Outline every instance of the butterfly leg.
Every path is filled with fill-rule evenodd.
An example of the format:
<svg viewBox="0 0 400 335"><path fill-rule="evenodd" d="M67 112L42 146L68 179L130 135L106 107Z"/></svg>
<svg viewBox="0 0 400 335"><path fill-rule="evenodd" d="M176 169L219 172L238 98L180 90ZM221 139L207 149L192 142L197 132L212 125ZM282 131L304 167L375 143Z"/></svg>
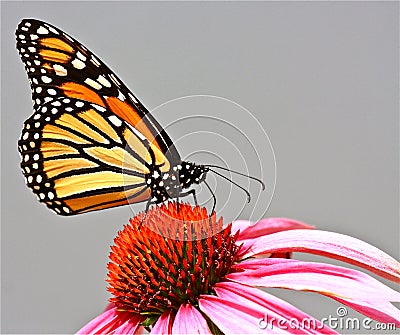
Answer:
<svg viewBox="0 0 400 335"><path fill-rule="evenodd" d="M186 192L181 193L180 192L179 197L184 197L190 195L192 195L196 206L198 205L197 196L196 198L196 193L195 189L191 189L193 190L190 190Z"/></svg>
<svg viewBox="0 0 400 335"><path fill-rule="evenodd" d="M138 228L139 230L140 228L143 224L146 218L149 208L152 203L156 203L151 201L153 200L150 198L149 198L146 204L146 206L144 214Z"/></svg>
<svg viewBox="0 0 400 335"><path fill-rule="evenodd" d="M209 190L213 197L213 207L211 213L211 215L214 211L216 206L216 197L211 188L205 180L204 181L204 182L206 186Z"/></svg>

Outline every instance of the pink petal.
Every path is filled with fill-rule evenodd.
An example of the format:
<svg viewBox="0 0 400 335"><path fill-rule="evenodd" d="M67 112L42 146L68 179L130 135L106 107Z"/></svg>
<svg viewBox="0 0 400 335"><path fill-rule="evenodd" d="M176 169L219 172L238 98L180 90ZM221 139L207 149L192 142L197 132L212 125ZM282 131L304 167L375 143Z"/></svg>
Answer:
<svg viewBox="0 0 400 335"><path fill-rule="evenodd" d="M301 222L285 218L267 218L254 223L250 221L242 220L237 220L232 222L232 234L235 234L239 229L240 231L238 238L238 244L241 244L243 241L278 232L296 229L314 229L314 227Z"/></svg>
<svg viewBox="0 0 400 335"><path fill-rule="evenodd" d="M108 309L100 315L91 321L85 326L78 331L77 334L110 334L114 333L117 329L127 323L127 327L131 327L132 330L131 335L143 319L140 315L132 313L124 312L118 312L114 306L113 308ZM134 330L131 326L134 325Z"/></svg>
<svg viewBox="0 0 400 335"><path fill-rule="evenodd" d="M315 319L304 313L288 303L278 298L260 290L235 283L225 282L220 282L215 285L214 289L218 296L203 295L199 300L199 307L224 334L322 334L336 334L336 332L330 329ZM307 326L314 322L315 328L299 327L293 327L292 320L297 321L299 325ZM309 323L301 323L305 318Z"/></svg>
<svg viewBox="0 0 400 335"><path fill-rule="evenodd" d="M143 330L142 327L138 326L138 324L134 322L131 321L133 320L129 320L111 332L110 334L115 335L122 335L139 334L144 332L139 332L139 329Z"/></svg>
<svg viewBox="0 0 400 335"><path fill-rule="evenodd" d="M306 262L294 260L265 258L263 259L255 259L236 264L231 269L244 272L234 272L226 276L226 278L243 284L267 287L273 287L316 292L328 296L345 304L365 315L381 322L390 323L394 322L400 327L400 311L389 302L400 302L400 293L381 283L367 274L354 270L328 264L320 263Z"/></svg>
<svg viewBox="0 0 400 335"><path fill-rule="evenodd" d="M181 305L176 315L173 325L172 330L172 334L212 334L208 326L206 321L199 311L195 308L189 303Z"/></svg>
<svg viewBox="0 0 400 335"><path fill-rule="evenodd" d="M254 239L251 243L246 245L246 249L241 249L240 253L242 258L246 258L258 255L275 253L280 252L304 252L329 257L362 267L387 279L400 283L400 263L386 253L371 245L358 239L345 235L336 233L316 230L304 230L302 229L279 232Z"/></svg>
<svg viewBox="0 0 400 335"><path fill-rule="evenodd" d="M172 333L172 326L174 318L174 313L170 310L165 312L159 317L159 318L153 327L151 331L151 334L158 334L163 335Z"/></svg>
<svg viewBox="0 0 400 335"><path fill-rule="evenodd" d="M206 295L199 299L199 307L224 334L265 334L265 331L256 325L263 319L263 312L261 311L246 307L234 302L225 300L215 296L210 296ZM268 329L269 334L277 334L282 333L279 329L273 328L275 329Z"/></svg>

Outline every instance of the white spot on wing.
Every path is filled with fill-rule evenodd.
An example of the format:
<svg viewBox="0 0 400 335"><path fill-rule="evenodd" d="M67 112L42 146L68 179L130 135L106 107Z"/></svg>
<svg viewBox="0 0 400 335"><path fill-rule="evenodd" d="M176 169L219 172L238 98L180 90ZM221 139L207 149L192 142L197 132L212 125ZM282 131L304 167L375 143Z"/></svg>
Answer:
<svg viewBox="0 0 400 335"><path fill-rule="evenodd" d="M89 78L86 78L84 82L88 85L98 90L102 88L102 86L100 84L93 80Z"/></svg>
<svg viewBox="0 0 400 335"><path fill-rule="evenodd" d="M55 70L56 75L61 76L66 76L67 74L67 69L66 69L62 66L58 64L54 64L53 66L54 72Z"/></svg>
<svg viewBox="0 0 400 335"><path fill-rule="evenodd" d="M38 34L48 34L49 32L47 29L41 26L37 31Z"/></svg>
<svg viewBox="0 0 400 335"><path fill-rule="evenodd" d="M129 128L140 140L145 141L147 140L145 136L139 132L136 128L132 127L130 124L126 123L126 124Z"/></svg>
<svg viewBox="0 0 400 335"><path fill-rule="evenodd" d="M104 86L109 87L111 87L111 83L105 78L101 75L100 74L97 80L98 82Z"/></svg>
<svg viewBox="0 0 400 335"><path fill-rule="evenodd" d="M100 106L96 104L92 104L93 107L99 111L102 112L106 111L106 109L101 106Z"/></svg>
<svg viewBox="0 0 400 335"><path fill-rule="evenodd" d="M42 76L41 78L44 83L49 83L53 80L52 79L46 76Z"/></svg>
<svg viewBox="0 0 400 335"><path fill-rule="evenodd" d="M93 56L91 57L91 61L95 66L99 67L101 65L99 61Z"/></svg>
<svg viewBox="0 0 400 335"><path fill-rule="evenodd" d="M122 125L122 121L116 116L114 115L109 116L108 118L112 124L113 123L115 126L120 127Z"/></svg>
<svg viewBox="0 0 400 335"><path fill-rule="evenodd" d="M85 61L86 61L87 58L79 51L77 51L76 55L80 60Z"/></svg>
<svg viewBox="0 0 400 335"><path fill-rule="evenodd" d="M77 69L82 69L86 66L84 62L83 62L79 59L75 58L77 59L75 59L71 62L73 66Z"/></svg>
<svg viewBox="0 0 400 335"><path fill-rule="evenodd" d="M111 73L112 74L109 74L110 79L118 86L120 85L120 83L116 77Z"/></svg>
<svg viewBox="0 0 400 335"><path fill-rule="evenodd" d="M64 33L65 38L72 42L74 42L72 38L68 35Z"/></svg>
<svg viewBox="0 0 400 335"><path fill-rule="evenodd" d="M47 28L53 33L58 35L59 33L57 30L51 27Z"/></svg>
<svg viewBox="0 0 400 335"><path fill-rule="evenodd" d="M123 95L121 91L117 91L119 92L118 97L119 100L124 101L125 100L125 96Z"/></svg>

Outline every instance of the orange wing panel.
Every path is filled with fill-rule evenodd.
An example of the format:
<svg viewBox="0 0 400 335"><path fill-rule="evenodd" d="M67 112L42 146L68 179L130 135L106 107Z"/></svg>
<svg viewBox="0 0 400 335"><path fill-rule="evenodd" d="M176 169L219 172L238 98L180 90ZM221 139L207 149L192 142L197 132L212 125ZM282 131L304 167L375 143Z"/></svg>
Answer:
<svg viewBox="0 0 400 335"><path fill-rule="evenodd" d="M68 55L64 53L56 51L45 49L43 49L39 51L39 53L43 59L55 62L66 63L71 59L71 56Z"/></svg>
<svg viewBox="0 0 400 335"><path fill-rule="evenodd" d="M148 189L136 197L128 200L127 197L134 196L140 189L136 188L123 192L117 192L105 194L95 195L84 198L80 198L65 200L63 200L64 202L71 210L79 212L84 212L103 209L113 207L124 205L128 204L128 202L136 203L137 202L141 202L149 199L150 195L150 191ZM84 209L90 207L90 208L86 210Z"/></svg>
<svg viewBox="0 0 400 335"><path fill-rule="evenodd" d="M44 46L49 48L56 49L71 53L74 51L74 48L68 44L61 40L57 38L51 37L53 38L44 38L40 40L40 44Z"/></svg>
<svg viewBox="0 0 400 335"><path fill-rule="evenodd" d="M92 90L82 85L72 82L66 82L60 86L66 96L83 100L88 101L92 103L94 103L103 107L106 107L103 102L99 95Z"/></svg>
<svg viewBox="0 0 400 335"><path fill-rule="evenodd" d="M142 120L141 116L127 103L122 101L115 97L110 97L106 100L109 107L114 113L134 127L142 134L147 138L149 142L157 146L161 150L158 143L154 142L155 136L146 125Z"/></svg>

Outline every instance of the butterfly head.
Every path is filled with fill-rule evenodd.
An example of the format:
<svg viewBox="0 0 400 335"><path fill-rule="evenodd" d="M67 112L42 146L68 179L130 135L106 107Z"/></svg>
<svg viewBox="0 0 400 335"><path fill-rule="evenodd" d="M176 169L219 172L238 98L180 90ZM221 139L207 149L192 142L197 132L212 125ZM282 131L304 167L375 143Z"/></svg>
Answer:
<svg viewBox="0 0 400 335"><path fill-rule="evenodd" d="M199 184L205 180L206 179L206 175L209 169L203 165L198 165L194 163L190 162L184 162L177 166L179 171L179 176L180 184L182 188L187 188L191 186L193 184Z"/></svg>

